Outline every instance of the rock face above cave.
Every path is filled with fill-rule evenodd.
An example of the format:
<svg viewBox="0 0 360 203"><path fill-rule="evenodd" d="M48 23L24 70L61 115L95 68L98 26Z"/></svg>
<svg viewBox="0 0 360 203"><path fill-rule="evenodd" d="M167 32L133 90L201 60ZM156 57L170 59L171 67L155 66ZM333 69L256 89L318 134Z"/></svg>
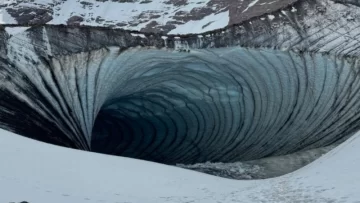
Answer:
<svg viewBox="0 0 360 203"><path fill-rule="evenodd" d="M198 33L204 32L225 27L230 24L240 23L253 17L259 16L265 13L270 13L286 7L298 1L299 0L82 0L78 1L70 0L13 0L0 3L0 14L2 14L2 19L0 16L0 23L6 24L10 23L21 24L54 24L87 25L112 27L149 32L177 34Z"/></svg>

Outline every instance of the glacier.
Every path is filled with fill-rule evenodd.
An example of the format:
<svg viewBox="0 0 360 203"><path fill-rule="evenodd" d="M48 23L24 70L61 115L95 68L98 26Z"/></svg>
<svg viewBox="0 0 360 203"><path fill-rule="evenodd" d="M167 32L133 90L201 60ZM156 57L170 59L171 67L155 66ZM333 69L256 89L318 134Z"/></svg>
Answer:
<svg viewBox="0 0 360 203"><path fill-rule="evenodd" d="M358 52L357 46L359 33L357 15L358 11L355 5L338 4L331 1L317 1L315 5L305 1L300 1L292 6L274 13L272 18L255 18L240 24L202 34L166 35L159 33L146 33L101 27L50 25L43 25L27 27L23 25L2 25L0 32L0 90L2 97L0 104L0 127L45 142L73 148L170 164L189 164L205 162L226 162L243 161L275 156L340 144L359 129L359 103Z"/></svg>
<svg viewBox="0 0 360 203"><path fill-rule="evenodd" d="M306 1L299 0L262 14L258 14L244 21L204 33L190 34L179 25L171 34L142 32L91 26L76 25L28 24L0 24L0 128L8 131L0 130L0 183L0 201L61 202L279 202L355 202L359 200L358 186L359 106L359 12L357 2L324 0ZM237 167L236 163L245 164L240 170L247 170L247 163L267 165L266 177L273 177L295 171L286 175L265 180L239 181L220 178L161 164L175 165L204 172L220 169L216 173L228 172ZM263 1L246 1L249 10L256 10ZM298 171L294 170L309 163L315 156L332 150ZM230 173L226 177L235 178L244 174ZM224 162L221 166L207 162ZM23 136L45 142L36 142ZM200 24L206 23L205 17Z"/></svg>
<svg viewBox="0 0 360 203"><path fill-rule="evenodd" d="M342 141L359 129L359 101L359 80L356 68L359 62L357 58L333 56L328 54L234 47L207 49L176 50L167 48L146 47L136 46L126 48L110 46L89 51L70 52L59 55L52 54L60 47L51 46L53 38L61 34L61 28L55 25L56 35L48 37L52 27L33 28L9 39L7 50L7 61L2 61L0 75L3 79L0 84L2 96L0 115L1 124L7 129L46 142L74 148L171 164L182 163L188 164L210 161L229 162L243 160L250 160L289 153L331 145ZM61 51L73 48L69 42ZM26 44L26 40L40 40ZM65 29L64 34L75 29ZM29 36L41 37L37 39Z"/></svg>

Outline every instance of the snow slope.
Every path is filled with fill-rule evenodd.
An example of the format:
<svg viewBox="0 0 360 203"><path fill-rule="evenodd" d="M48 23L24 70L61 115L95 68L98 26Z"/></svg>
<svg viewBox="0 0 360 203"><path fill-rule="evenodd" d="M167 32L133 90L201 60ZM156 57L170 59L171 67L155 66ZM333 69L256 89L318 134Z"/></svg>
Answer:
<svg viewBox="0 0 360 203"><path fill-rule="evenodd" d="M6 7L0 9L0 23L17 23L22 24L26 23L35 24L40 24L44 23L53 24L81 24L85 25L119 27L132 30L155 31L167 32L179 26L184 28L196 23L196 29L181 29L181 32L202 32L224 27L229 23L229 12L223 8L219 11L217 5L207 6L208 0L203 1L191 0L182 2L158 0L148 1L130 1L126 2L106 1L99 1L93 0L81 1L69 0L65 1L59 0L14 1L7 1L2 4ZM206 8L205 14L200 10ZM198 12L202 14L195 14ZM207 25L214 24L211 26Z"/></svg>
<svg viewBox="0 0 360 203"><path fill-rule="evenodd" d="M214 203L225 202L289 202L355 202L360 200L360 193L358 192L360 177L358 170L360 163L360 133L358 133L344 143L306 167L287 175L273 179L250 181L239 181L220 178L178 168L144 161L98 154L64 148L28 139L0 129L0 192L0 202L15 202L26 201L30 203L99 202L145 203L178 202Z"/></svg>
<svg viewBox="0 0 360 203"><path fill-rule="evenodd" d="M277 11L299 0L243 0L239 1L221 0L128 0L19 0L2 0L0 3L0 23L3 24L37 25L42 24L64 24L114 27L145 32L156 32L176 34L199 33L221 28L230 24L239 23L251 18L276 11Z"/></svg>

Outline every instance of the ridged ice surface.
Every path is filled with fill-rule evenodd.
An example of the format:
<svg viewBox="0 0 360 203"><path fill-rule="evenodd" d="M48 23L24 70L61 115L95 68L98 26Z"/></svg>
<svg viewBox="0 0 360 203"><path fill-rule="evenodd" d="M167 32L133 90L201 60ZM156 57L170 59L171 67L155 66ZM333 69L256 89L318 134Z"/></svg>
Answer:
<svg viewBox="0 0 360 203"><path fill-rule="evenodd" d="M282 9L253 18L241 24L203 34L178 36L132 32L124 30L93 27L61 26L49 25L19 28L14 25L4 25L5 29L0 26L0 127L10 130L22 135L58 145L173 164L178 163L189 164L203 162L228 162L249 160L291 153L340 143L360 128L360 93L359 68L360 12L356 4L324 0L308 1L304 0Z"/></svg>
<svg viewBox="0 0 360 203"><path fill-rule="evenodd" d="M5 79L1 80L1 93L6 96L1 101L0 113L3 125L8 125L16 131L23 130L26 135L50 142L83 149L156 161L166 163L192 163L210 161L224 161L249 160L268 156L284 154L329 145L340 141L358 129L360 115L356 113L360 108L359 94L358 60L349 58L342 58L320 54L297 53L263 49L228 48L193 50L189 52L177 52L166 50L139 48L133 48L121 53L115 46L89 52L53 57L49 59L40 58L35 62L17 62L2 67L0 75ZM3 119L25 111L25 121ZM19 121L29 126L18 125Z"/></svg>

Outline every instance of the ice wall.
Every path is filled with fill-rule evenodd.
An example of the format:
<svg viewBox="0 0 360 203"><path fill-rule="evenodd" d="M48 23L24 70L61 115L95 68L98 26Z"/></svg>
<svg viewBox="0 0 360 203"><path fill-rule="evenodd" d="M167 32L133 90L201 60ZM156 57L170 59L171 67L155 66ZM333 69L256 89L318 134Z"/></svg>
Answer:
<svg viewBox="0 0 360 203"><path fill-rule="evenodd" d="M310 2L301 1L288 8L223 29L197 35L174 36L95 27L73 27L49 25L31 27L25 31L12 34L8 32L10 24L0 28L0 126L26 136L52 143L75 148L151 160L166 163L191 163L209 161L227 161L248 160L325 146L342 141L358 129L359 94L358 65L359 24L358 7L352 4L346 5L326 0Z"/></svg>
<svg viewBox="0 0 360 203"><path fill-rule="evenodd" d="M27 136L57 144L105 153L138 158L167 163L192 163L210 161L225 161L249 160L325 146L341 141L359 129L359 116L356 112L360 109L359 95L358 60L354 58L337 57L320 54L286 52L268 49L250 49L237 47L213 49L202 49L180 52L169 49L141 48L132 48L122 51L117 47L107 47L102 49L74 54L54 56L47 58L35 56L36 61L22 60L7 64L2 64L0 75L5 79L0 82L1 94L5 96L1 101L0 115L2 126L18 131Z"/></svg>

